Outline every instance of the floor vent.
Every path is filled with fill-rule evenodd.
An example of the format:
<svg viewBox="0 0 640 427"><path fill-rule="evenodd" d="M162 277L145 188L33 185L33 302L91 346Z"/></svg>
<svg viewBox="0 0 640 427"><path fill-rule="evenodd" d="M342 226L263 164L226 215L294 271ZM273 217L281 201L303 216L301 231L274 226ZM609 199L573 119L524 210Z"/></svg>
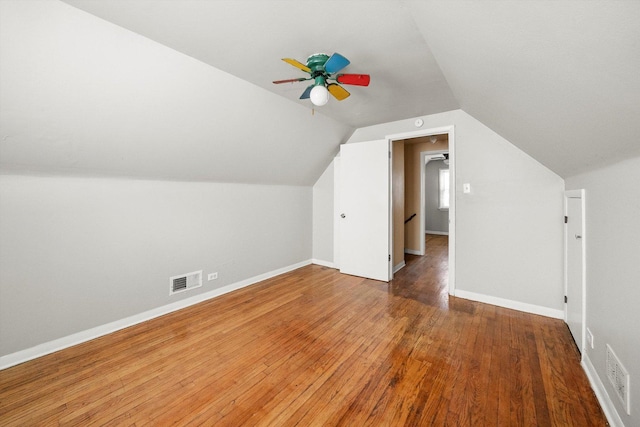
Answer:
<svg viewBox="0 0 640 427"><path fill-rule="evenodd" d="M170 277L170 295L188 290L202 286L202 270L177 276Z"/></svg>
<svg viewBox="0 0 640 427"><path fill-rule="evenodd" d="M606 366L607 376L612 385L617 395L621 401L627 414L630 415L630 403L629 394L630 380L628 372L624 367L610 346L607 343Z"/></svg>

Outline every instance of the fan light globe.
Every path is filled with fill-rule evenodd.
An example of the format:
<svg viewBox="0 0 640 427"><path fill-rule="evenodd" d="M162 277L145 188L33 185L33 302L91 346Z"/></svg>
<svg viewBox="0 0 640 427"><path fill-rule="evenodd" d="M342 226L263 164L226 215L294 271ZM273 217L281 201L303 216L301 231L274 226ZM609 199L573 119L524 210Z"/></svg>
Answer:
<svg viewBox="0 0 640 427"><path fill-rule="evenodd" d="M321 106L325 105L328 101L329 97L329 93L327 89L324 85L316 85L311 91L309 96L312 103L317 106Z"/></svg>

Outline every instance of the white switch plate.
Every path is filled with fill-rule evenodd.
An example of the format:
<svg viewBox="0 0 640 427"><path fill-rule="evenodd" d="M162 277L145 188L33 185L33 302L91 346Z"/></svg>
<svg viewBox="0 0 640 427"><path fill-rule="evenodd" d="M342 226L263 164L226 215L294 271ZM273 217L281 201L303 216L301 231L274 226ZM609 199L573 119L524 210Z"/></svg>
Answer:
<svg viewBox="0 0 640 427"><path fill-rule="evenodd" d="M587 341L591 348L592 350L594 347L594 338L592 332L588 329L590 328L586 328L586 335Z"/></svg>
<svg viewBox="0 0 640 427"><path fill-rule="evenodd" d="M209 273L208 276L208 281L210 281L214 280L218 278L218 273L216 272L214 273Z"/></svg>
<svg viewBox="0 0 640 427"><path fill-rule="evenodd" d="M463 192L466 193L470 193L471 191L471 187L470 183L464 183L463 186Z"/></svg>

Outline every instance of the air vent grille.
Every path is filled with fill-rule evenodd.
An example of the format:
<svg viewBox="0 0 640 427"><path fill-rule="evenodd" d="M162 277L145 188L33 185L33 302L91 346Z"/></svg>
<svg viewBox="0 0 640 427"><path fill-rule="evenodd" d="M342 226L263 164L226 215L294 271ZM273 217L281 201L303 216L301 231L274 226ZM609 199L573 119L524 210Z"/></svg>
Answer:
<svg viewBox="0 0 640 427"><path fill-rule="evenodd" d="M202 270L177 276L170 277L170 295L188 290L202 286Z"/></svg>
<svg viewBox="0 0 640 427"><path fill-rule="evenodd" d="M621 401L627 414L630 414L629 394L630 380L628 373L610 346L607 343L606 364L607 377L611 383L617 395Z"/></svg>

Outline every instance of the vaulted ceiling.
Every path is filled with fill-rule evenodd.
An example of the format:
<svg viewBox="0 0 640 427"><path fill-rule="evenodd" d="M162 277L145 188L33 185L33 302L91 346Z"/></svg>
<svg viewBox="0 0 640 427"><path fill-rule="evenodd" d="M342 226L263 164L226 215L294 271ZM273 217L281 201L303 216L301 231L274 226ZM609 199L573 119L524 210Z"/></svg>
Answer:
<svg viewBox="0 0 640 427"><path fill-rule="evenodd" d="M212 73L200 81L178 71L181 67L168 64L147 79L183 79L163 101L173 105L161 111L167 118L166 128L157 134L139 130L127 147L116 145L117 153L105 148L106 138L93 148L65 153L56 166L62 169L85 168L130 176L136 163L142 176L160 176L173 163L175 174L164 174L169 178L302 184L312 184L333 155L355 128L462 108L558 174L565 177L640 154L640 1L531 1L327 0L65 0L69 5L109 22L98 24L95 17L72 15L91 27L99 27L97 50L122 43L146 45L147 41L117 36L125 30L103 28L111 23L207 64ZM298 100L307 83L272 85L273 80L305 76L302 72L279 60L289 56L303 62L310 54L339 52L351 60L346 72L371 74L370 87L349 87L351 97L313 110L308 100ZM21 134L28 145L36 137L16 124L18 113L3 116L3 164L28 164L34 153L22 151ZM147 113L125 101L121 113L113 113L111 126L121 125L125 115L138 112L143 123ZM205 99L194 105L186 96L203 97L220 95L215 106ZM186 135L175 132L175 114L190 128ZM209 115L215 126L192 122L192 115ZM80 139L69 129L59 130L51 123L48 130ZM122 137L96 122L96 133ZM87 160L98 154L113 159L109 164ZM9 30L3 30L3 48L9 44ZM47 165L47 159L42 159L32 167ZM5 87L14 82L4 78ZM192 87L205 81L204 88ZM181 150L174 143L179 137ZM147 157L149 164L139 165Z"/></svg>

